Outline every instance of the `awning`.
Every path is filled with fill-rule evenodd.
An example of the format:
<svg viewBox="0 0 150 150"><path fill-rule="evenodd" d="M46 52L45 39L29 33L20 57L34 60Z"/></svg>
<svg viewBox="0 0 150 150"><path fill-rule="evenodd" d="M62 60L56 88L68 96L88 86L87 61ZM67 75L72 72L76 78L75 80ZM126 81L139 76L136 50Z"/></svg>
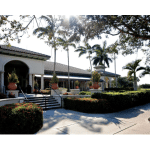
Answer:
<svg viewBox="0 0 150 150"><path fill-rule="evenodd" d="M91 78L78 77L70 76L69 79L74 80L84 80L89 81ZM56 76L60 79L66 79L67 81L68 77L69 76ZM46 75L42 76L45 78L49 78L49 79L53 77L52 75ZM41 77L41 75L34 75L37 77Z"/></svg>

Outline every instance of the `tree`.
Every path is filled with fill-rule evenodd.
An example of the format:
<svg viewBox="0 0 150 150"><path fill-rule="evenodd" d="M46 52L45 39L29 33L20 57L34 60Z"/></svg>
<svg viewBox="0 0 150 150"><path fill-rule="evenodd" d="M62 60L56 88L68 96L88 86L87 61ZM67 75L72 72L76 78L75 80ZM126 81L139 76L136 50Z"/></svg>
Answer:
<svg viewBox="0 0 150 150"><path fill-rule="evenodd" d="M138 60L131 62L133 63L128 63L127 65L122 68L125 69L129 70L128 73L128 75L126 76L131 77L133 74L134 78L134 90L137 91L137 81L136 72L142 70L146 69L144 67L140 67L139 64L141 61L141 59L138 59Z"/></svg>
<svg viewBox="0 0 150 150"><path fill-rule="evenodd" d="M63 36L63 38L58 37L60 38L56 39L58 40L58 44L64 47L62 48L67 51L68 61L68 82L69 86L68 89L70 92L70 84L69 73L70 75L69 68L69 46L71 46L75 48L76 48L76 46L73 42L74 39L77 43L80 39L77 35L76 40L73 38L71 38L75 35L73 35L69 38L67 40L66 34L68 34L64 31L60 31L59 34L60 32Z"/></svg>
<svg viewBox="0 0 150 150"><path fill-rule="evenodd" d="M148 66L147 66L143 69L145 70L141 73L140 78L143 77L148 74L150 75L150 67Z"/></svg>
<svg viewBox="0 0 150 150"><path fill-rule="evenodd" d="M58 19L51 15L47 15L49 16L41 16L40 18L46 21L48 25L45 27L39 27L33 31L34 36L35 35L38 34L37 38L38 36L38 38L43 37L44 39L45 35L48 39L48 41L46 41L47 44L52 46L53 49L54 47L54 70L53 74L55 74L56 58L56 52L58 44L57 43L57 38L56 36L60 23Z"/></svg>
<svg viewBox="0 0 150 150"><path fill-rule="evenodd" d="M118 54L119 49L116 47L118 47L118 43L117 40L114 44L110 45L110 47L108 49L108 53L109 53L114 55L114 59L113 57L114 61L115 75L116 82L116 86L117 88L117 84L116 71L116 58L115 54L119 55Z"/></svg>
<svg viewBox="0 0 150 150"><path fill-rule="evenodd" d="M85 42L85 48L84 46L80 46L74 51L76 52L80 52L79 55L79 57L83 55L88 53L88 56L85 58L89 59L90 63L91 70L90 68L91 76L92 79L92 65L91 60L92 56L91 55L93 52L93 47L89 45L89 44Z"/></svg>
<svg viewBox="0 0 150 150"><path fill-rule="evenodd" d="M103 65L104 63L104 76L105 74L105 62L109 68L109 62L112 62L111 58L109 58L107 54L108 49L109 48L105 46L107 45L106 41L103 42L103 47L101 47L101 46L97 44L93 46L94 51L96 52L96 56L94 56L92 60L93 60L93 64L95 65L100 64L98 65ZM105 80L105 77L104 78Z"/></svg>

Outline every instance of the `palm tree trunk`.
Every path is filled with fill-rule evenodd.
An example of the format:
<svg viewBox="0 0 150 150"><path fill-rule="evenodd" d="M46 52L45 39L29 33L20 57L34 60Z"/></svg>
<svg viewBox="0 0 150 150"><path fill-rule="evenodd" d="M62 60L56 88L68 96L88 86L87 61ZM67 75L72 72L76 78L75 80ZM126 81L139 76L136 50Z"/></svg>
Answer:
<svg viewBox="0 0 150 150"><path fill-rule="evenodd" d="M136 73L134 73L134 91L137 91L137 84L136 77Z"/></svg>
<svg viewBox="0 0 150 150"><path fill-rule="evenodd" d="M89 53L89 58L91 70L91 80L92 78L92 67L91 62L90 55Z"/></svg>
<svg viewBox="0 0 150 150"><path fill-rule="evenodd" d="M69 49L67 49L68 59L68 92L70 92L70 84L69 71Z"/></svg>
<svg viewBox="0 0 150 150"><path fill-rule="evenodd" d="M104 63L104 90L105 88L105 61Z"/></svg>
<svg viewBox="0 0 150 150"><path fill-rule="evenodd" d="M55 74L56 61L56 47L54 50L54 69L53 74Z"/></svg>
<svg viewBox="0 0 150 150"><path fill-rule="evenodd" d="M117 84L116 71L116 64L115 53L114 54L114 64L115 70L115 74L116 86L117 88Z"/></svg>

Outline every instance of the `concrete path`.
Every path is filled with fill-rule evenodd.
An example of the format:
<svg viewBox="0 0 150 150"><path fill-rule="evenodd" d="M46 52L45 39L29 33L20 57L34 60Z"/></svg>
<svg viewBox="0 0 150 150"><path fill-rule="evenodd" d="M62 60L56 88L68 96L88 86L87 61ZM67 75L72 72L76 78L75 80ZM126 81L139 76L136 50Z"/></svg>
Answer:
<svg viewBox="0 0 150 150"><path fill-rule="evenodd" d="M81 135L90 134L92 135L99 134L97 135L104 134L118 135L123 134L150 134L150 124L148 120L150 116L150 103L145 105L132 108L122 111L114 113L102 114L91 114L74 111L70 110L62 109L54 109L46 111L43 112L44 119L43 128L36 134L48 134L52 135L63 134L74 135L78 135L83 134Z"/></svg>

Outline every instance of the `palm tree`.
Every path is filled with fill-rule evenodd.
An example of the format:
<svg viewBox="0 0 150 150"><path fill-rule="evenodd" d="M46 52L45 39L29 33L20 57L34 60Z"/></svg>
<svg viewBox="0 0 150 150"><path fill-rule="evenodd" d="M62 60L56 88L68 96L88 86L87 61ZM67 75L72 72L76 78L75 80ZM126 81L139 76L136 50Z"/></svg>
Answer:
<svg viewBox="0 0 150 150"><path fill-rule="evenodd" d="M139 63L143 60L139 59L132 62L133 63L128 63L127 65L122 68L124 69L128 69L129 70L128 73L128 77L132 77L130 76L134 75L134 90L137 91L137 81L136 72L138 71L146 69L144 67L140 67L139 64Z"/></svg>
<svg viewBox="0 0 150 150"><path fill-rule="evenodd" d="M96 55L97 56L93 57L92 61L93 59L93 64L95 65L99 64L100 65L104 65L104 76L105 74L105 62L109 68L109 62L112 62L111 58L109 58L107 54L108 49L109 48L105 46L107 45L106 41L103 42L103 47L102 47L98 44L94 45L93 48L96 53ZM104 78L105 80L105 75Z"/></svg>
<svg viewBox="0 0 150 150"><path fill-rule="evenodd" d="M71 37L67 39L66 34L67 36L67 32L65 31L59 31L59 33L61 33L63 37L64 38L59 38L61 37L57 38L58 44L59 45L63 46L63 49L67 51L68 63L68 85L69 83L68 91L70 91L70 84L69 73L70 75L69 68L69 46L71 46L75 48L76 48L76 46L73 42L73 41L78 42L80 39L80 37L76 36L75 38L75 35L69 36Z"/></svg>
<svg viewBox="0 0 150 150"><path fill-rule="evenodd" d="M118 50L119 51L117 48L118 45L117 40L115 43L111 45L108 49L108 53L113 54L114 54L114 62L115 74L116 86L117 88L117 84L116 71L116 58L115 54L119 55L118 54Z"/></svg>
<svg viewBox="0 0 150 150"><path fill-rule="evenodd" d="M92 77L92 66L91 59L91 55L93 52L93 47L92 47L87 43L85 41L85 48L84 46L80 46L74 51L76 52L80 52L79 55L79 57L83 55L88 53L88 56L85 58L89 59L90 63L91 71L91 79Z"/></svg>
<svg viewBox="0 0 150 150"><path fill-rule="evenodd" d="M146 74L150 74L150 67L148 66L147 65L142 73L141 72L140 78L145 76Z"/></svg>
<svg viewBox="0 0 150 150"><path fill-rule="evenodd" d="M39 27L33 31L34 36L35 35L38 34L37 38L38 36L38 38L47 36L48 37L48 41L46 41L47 44L52 46L53 49L54 47L54 70L53 74L55 74L56 58L57 43L56 41L57 37L56 39L56 34L58 30L59 26L57 23L57 19L53 16L51 15L47 15L49 16L41 16L40 18L46 21L48 25L45 27Z"/></svg>

